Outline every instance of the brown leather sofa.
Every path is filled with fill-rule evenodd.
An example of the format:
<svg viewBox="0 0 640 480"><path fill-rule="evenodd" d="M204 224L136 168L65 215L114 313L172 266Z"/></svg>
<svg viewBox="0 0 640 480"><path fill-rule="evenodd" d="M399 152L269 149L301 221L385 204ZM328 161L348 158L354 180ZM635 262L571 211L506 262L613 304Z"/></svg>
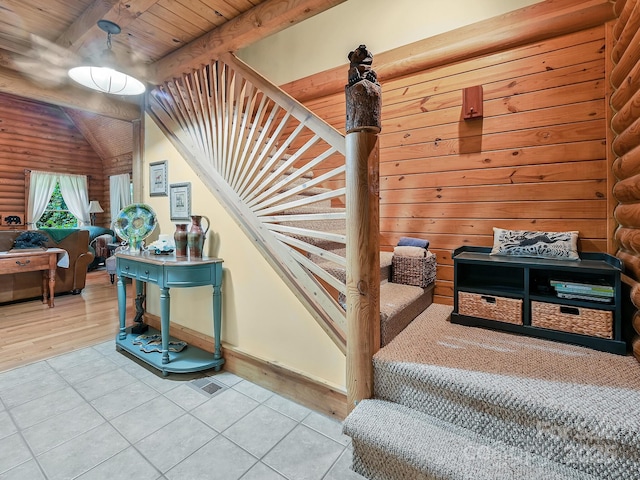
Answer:
<svg viewBox="0 0 640 480"><path fill-rule="evenodd" d="M89 231L77 229L62 229L54 231L52 229L40 231L49 237L46 247L56 247L66 250L69 255L69 268L58 267L56 273L55 294L71 292L77 294L85 287L87 270L88 265L92 262L94 256L89 247ZM0 303L42 297L42 271L0 275ZM15 238L25 230L6 230L0 232L0 251L7 251L11 249Z"/></svg>

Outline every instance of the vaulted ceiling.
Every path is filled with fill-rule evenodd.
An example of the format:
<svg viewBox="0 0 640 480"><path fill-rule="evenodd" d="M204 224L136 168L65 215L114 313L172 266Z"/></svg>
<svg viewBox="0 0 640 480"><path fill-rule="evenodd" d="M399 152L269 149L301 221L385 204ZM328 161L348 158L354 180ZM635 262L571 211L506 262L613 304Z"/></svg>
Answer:
<svg viewBox="0 0 640 480"><path fill-rule="evenodd" d="M222 52L235 51L265 37L341 3L346 0L73 0L0 0L0 91L65 107L88 111L127 121L139 118L141 96L129 98L94 93L77 86L66 77L67 68L78 64L82 58L96 55L106 48L106 34L96 25L99 19L115 21L122 29L122 34L112 36L113 50L117 57L134 65L150 86L189 71L216 58Z"/></svg>

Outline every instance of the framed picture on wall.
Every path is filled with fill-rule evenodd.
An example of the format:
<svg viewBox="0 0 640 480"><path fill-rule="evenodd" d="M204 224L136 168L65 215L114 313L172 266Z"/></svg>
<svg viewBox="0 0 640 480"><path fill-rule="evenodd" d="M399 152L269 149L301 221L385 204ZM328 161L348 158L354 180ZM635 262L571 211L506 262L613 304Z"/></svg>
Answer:
<svg viewBox="0 0 640 480"><path fill-rule="evenodd" d="M150 162L150 196L167 196L168 161Z"/></svg>
<svg viewBox="0 0 640 480"><path fill-rule="evenodd" d="M170 184L170 218L172 221L185 220L190 220L191 192L190 183L186 183Z"/></svg>

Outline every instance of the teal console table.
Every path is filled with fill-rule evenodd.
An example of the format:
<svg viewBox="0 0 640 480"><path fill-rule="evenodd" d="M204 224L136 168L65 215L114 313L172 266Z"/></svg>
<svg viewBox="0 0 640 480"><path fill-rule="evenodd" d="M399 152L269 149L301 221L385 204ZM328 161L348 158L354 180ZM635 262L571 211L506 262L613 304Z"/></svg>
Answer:
<svg viewBox="0 0 640 480"><path fill-rule="evenodd" d="M165 376L169 373L182 373L199 371L213 368L218 372L224 362L221 351L221 305L222 259L214 258L189 259L150 254L146 252L121 252L116 254L116 263L120 331L116 339L116 346L126 351L163 372ZM170 288L184 288L209 285L213 287L212 311L213 317L213 334L215 342L214 354L209 353L191 345L179 352L173 352L169 350L171 338L169 334L170 320ZM143 283L157 284L160 289L160 310L161 328L160 332L150 328L146 335L157 334L161 335L161 352L144 353L138 344L132 343L139 334L131 331L133 327L125 328L126 312L126 291L125 278L130 278L136 281L136 292L141 296ZM144 313L139 304L138 316Z"/></svg>

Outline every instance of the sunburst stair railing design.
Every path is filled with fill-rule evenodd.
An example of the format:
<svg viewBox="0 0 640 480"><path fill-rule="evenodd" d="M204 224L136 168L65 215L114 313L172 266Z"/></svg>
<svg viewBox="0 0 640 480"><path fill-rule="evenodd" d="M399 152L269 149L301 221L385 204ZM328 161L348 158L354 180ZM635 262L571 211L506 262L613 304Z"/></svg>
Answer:
<svg viewBox="0 0 640 480"><path fill-rule="evenodd" d="M345 294L344 274L339 271L346 269L345 250L345 140L343 135L232 55L226 56L178 79L167 82L150 93L147 111L213 193L233 215L270 263L296 294L340 349L345 352L345 312L336 300L340 293Z"/></svg>

